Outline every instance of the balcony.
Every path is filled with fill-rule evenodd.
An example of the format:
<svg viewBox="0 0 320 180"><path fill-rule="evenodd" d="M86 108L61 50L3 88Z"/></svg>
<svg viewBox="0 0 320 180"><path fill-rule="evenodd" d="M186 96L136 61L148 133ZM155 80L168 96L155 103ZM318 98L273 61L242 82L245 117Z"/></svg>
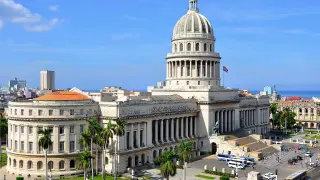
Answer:
<svg viewBox="0 0 320 180"><path fill-rule="evenodd" d="M167 58L170 58L184 56L204 56L208 57L209 56L213 57L220 58L220 54L219 53L211 52L202 52L186 51L182 51L184 52L179 52L169 53L167 54Z"/></svg>

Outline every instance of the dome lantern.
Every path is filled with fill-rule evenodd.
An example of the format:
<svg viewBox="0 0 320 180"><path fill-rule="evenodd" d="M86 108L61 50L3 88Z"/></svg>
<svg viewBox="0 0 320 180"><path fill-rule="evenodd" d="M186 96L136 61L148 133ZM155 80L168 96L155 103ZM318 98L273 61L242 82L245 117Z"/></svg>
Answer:
<svg viewBox="0 0 320 180"><path fill-rule="evenodd" d="M189 10L199 12L199 8L198 10L197 4L198 0L189 0Z"/></svg>

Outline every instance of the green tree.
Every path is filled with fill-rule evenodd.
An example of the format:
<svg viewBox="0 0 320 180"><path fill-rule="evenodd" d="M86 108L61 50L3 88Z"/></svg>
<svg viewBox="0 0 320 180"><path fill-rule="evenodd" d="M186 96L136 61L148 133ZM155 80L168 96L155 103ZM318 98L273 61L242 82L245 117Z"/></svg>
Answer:
<svg viewBox="0 0 320 180"><path fill-rule="evenodd" d="M101 127L98 121L96 120L98 119L92 119L88 121L89 123L88 129L88 133L90 137L91 152L91 156L93 157L93 143L94 141L97 137L98 136L101 129ZM92 176L92 180L94 180L94 168L93 159L92 157L91 159L91 166Z"/></svg>
<svg viewBox="0 0 320 180"><path fill-rule="evenodd" d="M85 150L89 150L89 147L91 143L91 138L87 130L85 131L81 134L81 139L80 137L79 143Z"/></svg>
<svg viewBox="0 0 320 180"><path fill-rule="evenodd" d="M82 170L83 168L84 174L84 180L86 180L87 172L87 168L88 170L91 166L91 161L92 157L90 153L91 152L89 152L85 150L85 151L82 152L79 159L79 166Z"/></svg>
<svg viewBox="0 0 320 180"><path fill-rule="evenodd" d="M179 147L177 149L177 153L179 157L179 159L183 161L184 162L190 162L191 160L194 156L194 149L193 144L194 143L190 142L181 141Z"/></svg>
<svg viewBox="0 0 320 180"><path fill-rule="evenodd" d="M276 103L272 103L270 106L270 113L272 116L272 125L274 130L274 125L275 125L274 121L275 117L274 119L276 112L277 114L277 108L278 110L277 105Z"/></svg>
<svg viewBox="0 0 320 180"><path fill-rule="evenodd" d="M160 174L165 178L168 180L171 175L172 177L176 175L177 171L177 168L175 163L174 162L175 158L176 160L176 154L172 151L167 151L162 155L160 156L158 160L159 160L161 166L160 169Z"/></svg>
<svg viewBox="0 0 320 180"><path fill-rule="evenodd" d="M44 129L39 129L38 133L40 137L39 140L39 146L43 148L45 152L45 166L46 170L45 175L45 179L48 179L48 168L47 155L47 151L50 145L51 146L52 146L51 135L52 131L51 129L47 129L43 130Z"/></svg>
<svg viewBox="0 0 320 180"><path fill-rule="evenodd" d="M114 167L115 167L114 172L114 180L116 180L117 176L117 145L119 137L123 136L125 133L125 126L126 122L122 120L118 119L115 124L112 124L110 120L109 122L114 135L116 136L115 142L115 146L114 159L115 164Z"/></svg>
<svg viewBox="0 0 320 180"><path fill-rule="evenodd" d="M294 125L296 123L295 118L296 114L289 108L288 107L284 108L280 115L281 123L282 127L285 127L286 130L286 132L289 127L291 129Z"/></svg>
<svg viewBox="0 0 320 180"><path fill-rule="evenodd" d="M0 162L2 162L2 151L1 147L2 143L2 139L3 139L7 136L8 132L8 123L7 119L3 118L0 117Z"/></svg>
<svg viewBox="0 0 320 180"><path fill-rule="evenodd" d="M103 128L100 134L98 141L98 145L101 147L103 151L102 156L102 176L104 180L106 179L105 172L105 159L106 149L109 147L110 143L110 139L114 138L113 137L113 133L111 121L109 121L107 127Z"/></svg>

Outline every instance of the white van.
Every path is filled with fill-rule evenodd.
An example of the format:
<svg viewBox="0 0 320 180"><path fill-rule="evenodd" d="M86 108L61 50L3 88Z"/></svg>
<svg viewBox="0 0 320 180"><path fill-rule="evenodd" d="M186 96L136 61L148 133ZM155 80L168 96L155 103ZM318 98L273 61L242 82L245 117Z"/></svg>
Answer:
<svg viewBox="0 0 320 180"><path fill-rule="evenodd" d="M228 163L228 167L233 168L237 168L244 169L245 167L245 165L241 163L233 161L229 161Z"/></svg>

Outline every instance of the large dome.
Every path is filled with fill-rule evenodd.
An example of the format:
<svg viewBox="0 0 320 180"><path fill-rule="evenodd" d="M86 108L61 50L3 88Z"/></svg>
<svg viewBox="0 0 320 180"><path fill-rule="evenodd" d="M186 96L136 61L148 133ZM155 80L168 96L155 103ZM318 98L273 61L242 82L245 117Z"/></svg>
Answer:
<svg viewBox="0 0 320 180"><path fill-rule="evenodd" d="M188 12L184 16L179 19L174 28L173 36L186 34L193 33L209 34L213 35L213 31L211 23L209 22L207 18L198 12L197 4L197 0L189 0L189 8Z"/></svg>

